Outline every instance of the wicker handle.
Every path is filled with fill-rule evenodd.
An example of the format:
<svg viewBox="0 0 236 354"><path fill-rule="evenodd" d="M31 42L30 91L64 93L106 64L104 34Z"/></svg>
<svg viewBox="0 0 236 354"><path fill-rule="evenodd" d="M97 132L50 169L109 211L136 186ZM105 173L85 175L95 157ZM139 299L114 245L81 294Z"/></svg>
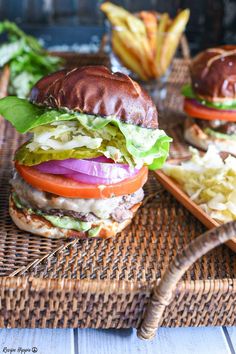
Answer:
<svg viewBox="0 0 236 354"><path fill-rule="evenodd" d="M166 307L170 304L174 290L178 282L190 266L201 257L208 252L219 245L235 237L236 233L236 220L211 230L194 239L181 253L180 251L165 272L159 284L155 288L152 296L148 305L144 319L139 328L137 334L140 339L152 339L155 335L158 328L161 322L163 313Z"/></svg>

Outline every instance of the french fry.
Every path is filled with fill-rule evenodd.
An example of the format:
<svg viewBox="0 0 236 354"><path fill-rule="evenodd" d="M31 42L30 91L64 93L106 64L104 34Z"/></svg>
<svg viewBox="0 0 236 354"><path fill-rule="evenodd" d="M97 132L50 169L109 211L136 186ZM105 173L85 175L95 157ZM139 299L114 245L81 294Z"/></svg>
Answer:
<svg viewBox="0 0 236 354"><path fill-rule="evenodd" d="M147 76L139 62L135 56L133 56L129 49L124 44L119 37L118 31L114 31L113 35L112 36L112 46L114 51L121 60L125 66L131 70L138 75L141 79L145 81L148 80L148 76Z"/></svg>
<svg viewBox="0 0 236 354"><path fill-rule="evenodd" d="M156 68L152 51L145 26L143 22L139 19L132 15L131 16L127 16L126 21L127 24L129 28L133 35L133 37L134 45L138 48L139 52L139 59L143 66L145 71L149 77L155 77L156 75ZM134 22L133 18L137 19ZM142 25L141 27L140 23L141 21Z"/></svg>
<svg viewBox="0 0 236 354"><path fill-rule="evenodd" d="M170 19L168 13L164 13L160 15L159 21L157 26L156 45L157 49L156 52L156 56L155 60L157 72L158 72L158 76L161 76L162 70L161 63L162 47L165 37L169 22L170 22Z"/></svg>
<svg viewBox="0 0 236 354"><path fill-rule="evenodd" d="M112 45L114 51L124 64L144 80L160 76L164 74L169 65L179 43L180 38L189 18L189 10L185 10L179 13L173 21L172 21L167 13L161 14L155 12L143 11L137 16L120 7L109 2L105 2L99 7L106 15L112 26Z"/></svg>
<svg viewBox="0 0 236 354"><path fill-rule="evenodd" d="M113 4L109 2L105 2L101 4L100 8L106 15L113 26L118 26L126 23L130 31L134 33L141 34L145 34L145 27L142 21L123 8Z"/></svg>
<svg viewBox="0 0 236 354"><path fill-rule="evenodd" d="M131 51L132 56L135 56L137 60L141 65L146 77L151 77L155 76L155 66L153 58L148 40L144 23L138 18L127 11L109 2L106 2L101 5L101 10L104 11L107 16L113 27L113 34L118 33L116 37L119 37L119 42L127 48L126 54L127 56L127 51ZM125 62L127 58L120 57ZM120 53L124 53L121 50Z"/></svg>
<svg viewBox="0 0 236 354"><path fill-rule="evenodd" d="M145 11L141 11L139 14L140 18L143 20L146 30L148 40L150 45L151 51L154 57L155 57L157 47L157 20L155 14L154 14L151 12Z"/></svg>
<svg viewBox="0 0 236 354"><path fill-rule="evenodd" d="M170 26L166 35L165 36L162 47L160 60L160 64L161 72L163 75L169 66L177 48L179 44L180 39L189 19L190 13L189 9L184 9L186 10L181 11L175 18Z"/></svg>
<svg viewBox="0 0 236 354"><path fill-rule="evenodd" d="M126 55L128 51L132 56L133 57L135 57L137 62L139 62L140 66L142 67L142 71L144 72L146 77L148 78L152 77L152 73L150 71L150 64L148 59L149 59L145 54L145 50L144 48L146 44L145 41L143 44L142 39L138 40L135 36L133 36L131 32L125 28L123 28L119 30L113 29L112 34L112 40L114 36L116 33L116 38L119 38L120 44L121 44L127 49L126 53ZM121 60L125 61L126 59L122 57L121 56Z"/></svg>

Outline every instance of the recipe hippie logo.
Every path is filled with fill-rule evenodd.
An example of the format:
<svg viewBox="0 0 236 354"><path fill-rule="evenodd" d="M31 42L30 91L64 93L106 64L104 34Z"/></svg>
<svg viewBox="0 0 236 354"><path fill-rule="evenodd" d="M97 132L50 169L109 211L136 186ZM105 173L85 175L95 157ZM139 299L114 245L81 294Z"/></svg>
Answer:
<svg viewBox="0 0 236 354"><path fill-rule="evenodd" d="M25 348L20 347L16 348L4 347L3 346L2 353L12 354L13 353L23 354L30 353L36 353L38 352L38 348L37 347Z"/></svg>

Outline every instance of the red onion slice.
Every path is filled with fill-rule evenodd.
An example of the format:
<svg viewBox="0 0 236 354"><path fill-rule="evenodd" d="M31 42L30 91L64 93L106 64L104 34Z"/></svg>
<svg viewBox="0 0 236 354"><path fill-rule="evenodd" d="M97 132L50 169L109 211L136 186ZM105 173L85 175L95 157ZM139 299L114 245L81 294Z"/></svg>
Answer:
<svg viewBox="0 0 236 354"><path fill-rule="evenodd" d="M73 171L83 173L88 175L102 178L119 179L124 179L129 177L137 173L139 169L133 169L128 166L130 165L122 164L111 163L105 162L105 163L92 160L72 159L65 159L67 160L58 161L58 165L63 166L61 167L67 168Z"/></svg>
<svg viewBox="0 0 236 354"><path fill-rule="evenodd" d="M104 157L97 157L99 158L85 160L79 159L53 160L39 164L34 167L41 172L46 173L58 174L81 173L86 175L91 176L113 180L122 180L130 177L136 174L140 170L130 168L129 165L124 164L110 163L111 160ZM99 162L103 160L105 162Z"/></svg>
<svg viewBox="0 0 236 354"><path fill-rule="evenodd" d="M91 161L92 161L104 163L114 163L114 161L110 158L108 158L103 155L95 158L86 159L84 160Z"/></svg>
<svg viewBox="0 0 236 354"><path fill-rule="evenodd" d="M58 174L66 174L71 172L71 170L61 166L57 164L57 161L51 160L53 161L49 161L39 164L40 165L35 165L34 168L43 173Z"/></svg>
<svg viewBox="0 0 236 354"><path fill-rule="evenodd" d="M74 173L70 173L63 176L81 183L89 184L104 185L108 185L117 183L121 181L123 179L113 179L101 178L93 176L91 176L81 173L78 172Z"/></svg>

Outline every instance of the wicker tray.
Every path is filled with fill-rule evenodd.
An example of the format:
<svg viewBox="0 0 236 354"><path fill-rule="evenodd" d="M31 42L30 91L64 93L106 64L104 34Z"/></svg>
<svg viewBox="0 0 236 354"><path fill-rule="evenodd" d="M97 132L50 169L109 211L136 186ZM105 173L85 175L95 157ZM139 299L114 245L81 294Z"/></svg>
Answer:
<svg viewBox="0 0 236 354"><path fill-rule="evenodd" d="M8 213L9 180L11 173L11 161L15 148L26 139L18 135L7 123L1 122L0 128L1 152L0 187L0 327L75 327L114 328L140 327L139 334L141 338L151 338L157 325L170 326L236 325L236 309L235 305L236 293L236 256L230 249L223 245L206 255L204 253L236 233L235 224L220 228L221 234L212 231L202 238L197 237L205 231L205 227L160 186L152 174L145 188L146 198L144 205L138 212L131 225L114 239L104 240L74 240L65 245L62 240L50 240L28 234L17 229L12 223ZM170 152L172 157L182 157L188 155L187 145L183 142L182 129L183 115L181 111L182 100L178 92L181 85L188 80L186 62L180 60L175 60L168 90L168 95L165 105L165 112L160 119L162 127L168 128L168 133L175 139ZM182 249L195 240L184 253ZM173 259L170 273L167 269ZM182 280L175 284L183 274ZM188 268L194 260L192 268Z"/></svg>

